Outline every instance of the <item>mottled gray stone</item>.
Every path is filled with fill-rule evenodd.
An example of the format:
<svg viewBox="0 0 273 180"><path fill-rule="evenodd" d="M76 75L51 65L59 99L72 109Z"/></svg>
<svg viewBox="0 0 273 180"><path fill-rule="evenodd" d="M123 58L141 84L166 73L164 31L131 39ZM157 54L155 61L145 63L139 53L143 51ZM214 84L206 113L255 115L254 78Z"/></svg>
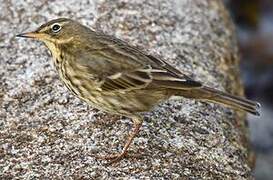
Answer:
<svg viewBox="0 0 273 180"><path fill-rule="evenodd" d="M44 0L39 1L29 0L0 0L0 67L0 179L16 178L30 179L39 178L61 179L100 178L107 179L111 178L140 179L148 178L185 179L251 179L251 170L248 164L249 152L243 113L235 112L221 106L187 99L177 100L170 100L158 106L151 112L145 114L145 122L139 135L135 140L130 150L130 154L141 154L138 158L126 159L113 166L105 167L102 162L93 157L98 154L103 155L121 150L132 125L129 119L115 120L121 117L109 115L94 109L71 95L60 82L55 70L51 65L51 58L45 46L38 42L14 38L15 34L34 29L40 24L57 17L67 17L75 19L86 25L116 36L162 57L185 73L216 88L236 94L242 94L242 88L239 81L237 46L232 23L220 0L178 0L174 1L164 0L151 1L141 0L95 0L91 1L65 0L52 1Z"/></svg>

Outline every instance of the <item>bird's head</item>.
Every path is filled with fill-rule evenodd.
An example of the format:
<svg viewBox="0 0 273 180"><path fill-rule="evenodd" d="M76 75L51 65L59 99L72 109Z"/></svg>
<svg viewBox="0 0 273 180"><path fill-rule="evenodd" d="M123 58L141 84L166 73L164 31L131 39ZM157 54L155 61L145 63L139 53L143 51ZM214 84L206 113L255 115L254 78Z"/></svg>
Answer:
<svg viewBox="0 0 273 180"><path fill-rule="evenodd" d="M16 36L18 37L31 38L39 40L47 44L49 43L52 44L57 44L68 43L72 41L74 39L81 38L82 35L84 31L90 31L88 28L73 20L65 18L58 18L60 19L55 19L48 22L42 25L37 29L35 31L31 32L23 33Z"/></svg>

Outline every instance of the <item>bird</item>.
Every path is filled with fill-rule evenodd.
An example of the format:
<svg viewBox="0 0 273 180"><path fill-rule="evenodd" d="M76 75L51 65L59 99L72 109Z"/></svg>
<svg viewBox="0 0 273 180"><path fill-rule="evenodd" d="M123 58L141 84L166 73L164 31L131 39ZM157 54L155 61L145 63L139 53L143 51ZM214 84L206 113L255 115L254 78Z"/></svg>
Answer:
<svg viewBox="0 0 273 180"><path fill-rule="evenodd" d="M77 97L86 102L93 107L111 114L115 114L127 117L131 119L133 123L133 127L121 152L114 154L104 156L110 164L118 162L125 157L132 142L139 132L143 122L143 117L142 112L148 112L152 110L154 106L173 97L182 97L221 104L236 110L241 110L255 115L259 115L258 109L261 107L259 103L248 99L223 92L207 86L202 82L197 81L186 75L163 59L150 54L122 40L99 31L94 30L74 20L67 18L59 18L47 22L39 27L34 31L18 34L17 37L31 38L43 42L50 51L53 58L53 63L63 84Z"/></svg>

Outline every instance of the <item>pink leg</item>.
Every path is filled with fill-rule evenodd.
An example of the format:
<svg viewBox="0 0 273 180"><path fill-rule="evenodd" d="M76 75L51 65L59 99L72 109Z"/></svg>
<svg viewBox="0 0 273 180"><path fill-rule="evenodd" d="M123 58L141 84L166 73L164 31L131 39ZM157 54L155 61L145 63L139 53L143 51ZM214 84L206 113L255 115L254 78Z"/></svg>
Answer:
<svg viewBox="0 0 273 180"><path fill-rule="evenodd" d="M126 143L121 153L110 155L109 155L102 157L97 157L99 158L108 160L112 160L106 164L109 165L118 162L124 158L127 154L129 148L132 142L138 133L139 133L141 125L142 125L142 121L143 121L141 117L139 116L134 116L132 119L134 123L134 127L132 133L131 132Z"/></svg>

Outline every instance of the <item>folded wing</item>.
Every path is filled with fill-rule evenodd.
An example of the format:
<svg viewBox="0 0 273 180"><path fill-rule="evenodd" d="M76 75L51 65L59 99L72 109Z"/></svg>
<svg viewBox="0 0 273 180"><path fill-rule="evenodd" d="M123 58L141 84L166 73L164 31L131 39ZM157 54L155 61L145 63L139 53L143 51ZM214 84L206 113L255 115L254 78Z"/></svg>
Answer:
<svg viewBox="0 0 273 180"><path fill-rule="evenodd" d="M108 76L104 79L102 80L100 88L105 91L128 91L136 89L149 88L161 88L178 89L182 89L197 88L202 86L200 83L187 78L183 78L180 76L176 76L172 73L171 73L167 70L158 69L154 69L150 66L147 67L142 69L138 69L134 71L128 72L119 72L110 76Z"/></svg>

